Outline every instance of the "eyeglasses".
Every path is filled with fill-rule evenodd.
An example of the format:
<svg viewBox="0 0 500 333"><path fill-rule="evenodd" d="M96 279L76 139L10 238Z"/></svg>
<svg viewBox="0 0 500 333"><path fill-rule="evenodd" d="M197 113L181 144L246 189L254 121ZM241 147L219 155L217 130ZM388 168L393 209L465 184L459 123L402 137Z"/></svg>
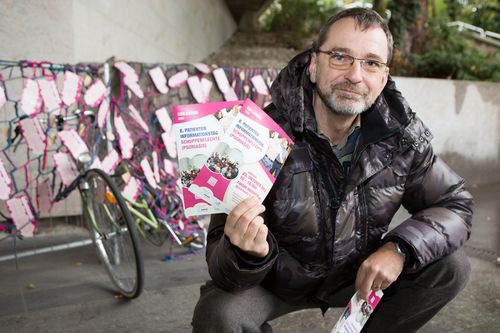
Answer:
<svg viewBox="0 0 500 333"><path fill-rule="evenodd" d="M325 51L319 49L315 52L327 54L329 57L329 66L334 69L345 70L349 69L353 65L355 60L358 60L362 69L366 72L371 73L379 73L384 70L387 64L376 60L370 59L364 59L353 57L353 56L335 51Z"/></svg>

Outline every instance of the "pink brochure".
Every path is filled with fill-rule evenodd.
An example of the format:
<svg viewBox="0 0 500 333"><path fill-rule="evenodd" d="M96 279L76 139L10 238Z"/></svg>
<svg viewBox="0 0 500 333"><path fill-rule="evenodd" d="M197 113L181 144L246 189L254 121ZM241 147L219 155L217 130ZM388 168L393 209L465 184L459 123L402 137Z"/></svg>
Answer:
<svg viewBox="0 0 500 333"><path fill-rule="evenodd" d="M255 196L262 202L270 190L293 145L291 138L258 106L248 98L220 141L211 154L190 186L189 190L196 195L227 214L240 202L248 197Z"/></svg>
<svg viewBox="0 0 500 333"><path fill-rule="evenodd" d="M186 215L190 216L223 212L219 209L214 209L205 201L197 197L188 190L199 171L204 164L211 153L222 137L225 131L235 117L243 101L237 101L235 102L212 102L203 104L177 105L173 107L174 129L177 146L177 153L179 164L178 170L181 175L183 202Z"/></svg>
<svg viewBox="0 0 500 333"><path fill-rule="evenodd" d="M344 310L341 316L330 333L359 333L372 313L375 308L378 305L384 293L380 290L371 291L366 300L358 299L357 293L355 293Z"/></svg>

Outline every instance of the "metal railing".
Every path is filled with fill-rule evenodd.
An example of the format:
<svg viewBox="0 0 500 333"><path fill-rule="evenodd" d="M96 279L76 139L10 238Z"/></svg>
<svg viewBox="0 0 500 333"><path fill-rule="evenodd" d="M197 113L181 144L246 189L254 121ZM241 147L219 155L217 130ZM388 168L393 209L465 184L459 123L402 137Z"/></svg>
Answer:
<svg viewBox="0 0 500 333"><path fill-rule="evenodd" d="M486 39L487 37L495 39L500 40L500 34L490 31L485 30L479 27L460 21L452 21L454 22L450 22L446 25L450 26L454 26L458 27L458 31L461 32L466 30L471 31L477 33L481 37Z"/></svg>

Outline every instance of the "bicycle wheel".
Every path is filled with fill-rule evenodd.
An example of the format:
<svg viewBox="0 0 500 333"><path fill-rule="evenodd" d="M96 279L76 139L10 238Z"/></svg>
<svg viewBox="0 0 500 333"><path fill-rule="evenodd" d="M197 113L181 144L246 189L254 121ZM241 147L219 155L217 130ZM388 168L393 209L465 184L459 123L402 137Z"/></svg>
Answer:
<svg viewBox="0 0 500 333"><path fill-rule="evenodd" d="M87 223L99 257L112 281L121 293L128 298L135 298L141 293L144 279L144 271L142 257L140 253L137 233L130 213L116 186L110 177L100 169L91 169L85 175L80 190L82 196L84 217Z"/></svg>

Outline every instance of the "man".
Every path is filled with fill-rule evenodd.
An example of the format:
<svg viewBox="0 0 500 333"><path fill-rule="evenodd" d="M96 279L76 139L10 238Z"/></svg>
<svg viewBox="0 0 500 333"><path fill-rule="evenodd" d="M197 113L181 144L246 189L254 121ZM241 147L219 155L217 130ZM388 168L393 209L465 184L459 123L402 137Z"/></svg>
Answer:
<svg viewBox="0 0 500 333"><path fill-rule="evenodd" d="M470 194L464 190L464 182L435 155L429 142L432 135L411 110L390 78L388 66L392 55L393 41L386 24L379 15L370 10L357 8L344 11L332 17L322 29L312 49L297 56L282 70L272 86L273 104L266 110L290 135L296 143L263 206L251 198L242 202L228 215L214 215L210 223L206 256L212 281L203 286L193 319L194 332L272 332L267 321L295 310L316 307L324 311L331 307L344 307L355 291L365 300L371 290L382 289L385 295L364 327L363 332L416 332L463 289L468 279L470 267L462 248L470 233L473 203ZM388 232L388 225L401 204L412 216Z"/></svg>

